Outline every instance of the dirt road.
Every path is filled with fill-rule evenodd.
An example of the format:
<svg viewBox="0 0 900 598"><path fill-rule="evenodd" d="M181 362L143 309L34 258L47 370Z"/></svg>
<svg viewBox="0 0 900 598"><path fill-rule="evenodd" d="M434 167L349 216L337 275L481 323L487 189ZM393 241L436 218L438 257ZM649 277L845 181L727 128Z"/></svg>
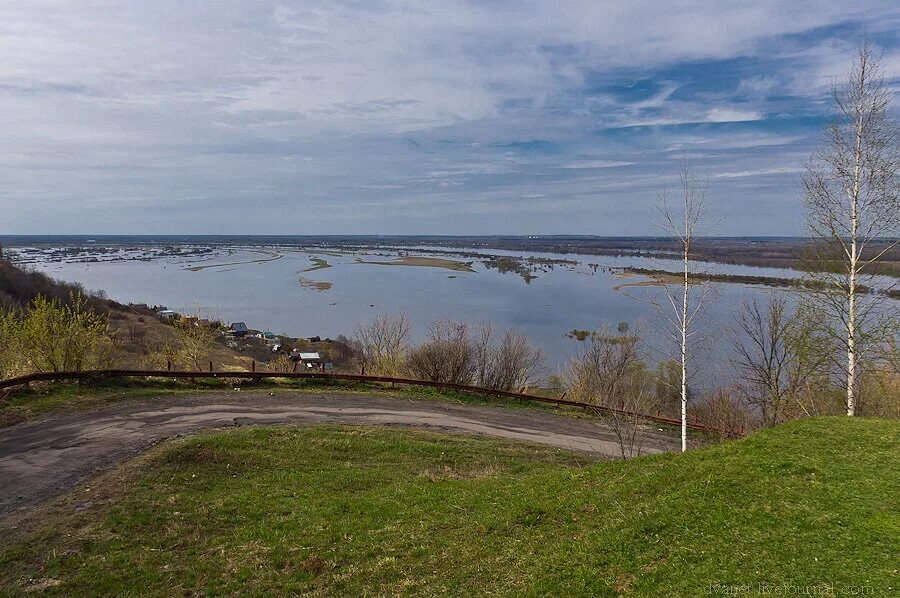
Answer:
<svg viewBox="0 0 900 598"><path fill-rule="evenodd" d="M252 425L334 423L404 426L492 436L532 442L607 456L618 456L619 446L612 431L598 421L574 418L536 410L445 403L440 401L333 394L283 394L239 392L128 400L95 410L59 413L34 419L0 430L0 516L29 507L63 492L84 479L136 455L162 440L194 433L205 429ZM653 431L644 440L644 452L651 453L677 449L678 441L671 436Z"/></svg>

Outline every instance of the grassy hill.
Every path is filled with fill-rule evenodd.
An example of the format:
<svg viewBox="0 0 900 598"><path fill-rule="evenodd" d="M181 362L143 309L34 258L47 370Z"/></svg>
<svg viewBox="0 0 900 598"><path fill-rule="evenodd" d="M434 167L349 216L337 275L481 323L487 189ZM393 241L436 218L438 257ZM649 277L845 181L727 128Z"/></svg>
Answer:
<svg viewBox="0 0 900 598"><path fill-rule="evenodd" d="M576 455L494 440L385 429L316 427L240 430L182 440L167 445L38 512L31 523L0 540L0 593L17 594L30 587L64 594L127 593L305 593L327 595L614 595L622 593L649 596L753 595L765 588L820 588L838 595L889 595L900 586L900 423L886 420L825 418L797 421L707 449L619 462L591 463Z"/></svg>

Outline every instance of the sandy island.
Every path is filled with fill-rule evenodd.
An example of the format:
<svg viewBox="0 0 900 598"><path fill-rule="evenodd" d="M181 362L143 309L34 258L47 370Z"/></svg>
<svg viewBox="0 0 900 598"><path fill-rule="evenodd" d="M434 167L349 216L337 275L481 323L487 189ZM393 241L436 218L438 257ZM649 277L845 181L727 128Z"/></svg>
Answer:
<svg viewBox="0 0 900 598"><path fill-rule="evenodd" d="M449 259L417 256L404 256L391 261L366 261L360 258L356 258L356 263L395 266L409 266L428 267L443 268L455 271L468 272L476 272L471 266L471 262L463 262Z"/></svg>
<svg viewBox="0 0 900 598"><path fill-rule="evenodd" d="M299 281L300 285L304 288L313 289L319 291L326 291L333 287L333 283L326 281L317 281L311 280L300 276Z"/></svg>

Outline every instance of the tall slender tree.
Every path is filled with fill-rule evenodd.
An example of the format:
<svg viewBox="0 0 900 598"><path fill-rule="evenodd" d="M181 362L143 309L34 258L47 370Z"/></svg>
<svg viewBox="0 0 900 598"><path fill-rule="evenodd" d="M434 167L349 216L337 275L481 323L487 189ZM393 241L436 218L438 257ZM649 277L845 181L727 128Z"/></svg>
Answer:
<svg viewBox="0 0 900 598"><path fill-rule="evenodd" d="M671 204L665 191L660 197L659 211L661 226L666 233L675 239L682 261L681 282L677 285L664 285L665 295L672 310L668 319L671 324L672 339L678 348L680 369L681 427L681 447L683 452L687 450L687 419L688 385L692 346L692 338L697 334L693 324L696 316L705 303L705 293L693 293L696 282L693 270L693 260L695 245L701 227L707 221L707 205L708 183L697 176L690 161L685 156L680 163L680 197L675 207Z"/></svg>
<svg viewBox="0 0 900 598"><path fill-rule="evenodd" d="M867 292L867 280L878 273L878 262L897 247L897 236L900 231L900 203L898 199L898 168L900 161L897 124L891 114L892 91L885 83L880 57L867 38L858 49L847 80L834 86L832 92L834 112L826 129L823 143L808 162L803 182L803 197L806 207L809 232L813 239L808 270L814 280L809 295L825 321L831 322L830 333L843 349L846 360L840 368L846 383L846 414L856 415L860 400L860 380L868 352L896 331L896 321L885 307L883 295Z"/></svg>

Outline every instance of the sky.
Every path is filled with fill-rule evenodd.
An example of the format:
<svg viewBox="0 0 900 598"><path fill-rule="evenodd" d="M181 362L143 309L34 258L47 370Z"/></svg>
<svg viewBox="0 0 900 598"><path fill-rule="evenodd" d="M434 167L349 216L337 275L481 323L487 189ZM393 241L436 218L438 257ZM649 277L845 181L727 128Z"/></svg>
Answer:
<svg viewBox="0 0 900 598"><path fill-rule="evenodd" d="M717 235L795 235L804 233L799 183L805 161L820 140L832 84L847 74L854 48L866 33L881 50L890 86L900 92L900 5L895 1L735 1L731 2L432 0L419 1L331 0L298 2L129 0L117 2L31 0L0 5L0 234L659 234L654 213L661 194L676 191L679 160L686 156L707 179Z"/></svg>

